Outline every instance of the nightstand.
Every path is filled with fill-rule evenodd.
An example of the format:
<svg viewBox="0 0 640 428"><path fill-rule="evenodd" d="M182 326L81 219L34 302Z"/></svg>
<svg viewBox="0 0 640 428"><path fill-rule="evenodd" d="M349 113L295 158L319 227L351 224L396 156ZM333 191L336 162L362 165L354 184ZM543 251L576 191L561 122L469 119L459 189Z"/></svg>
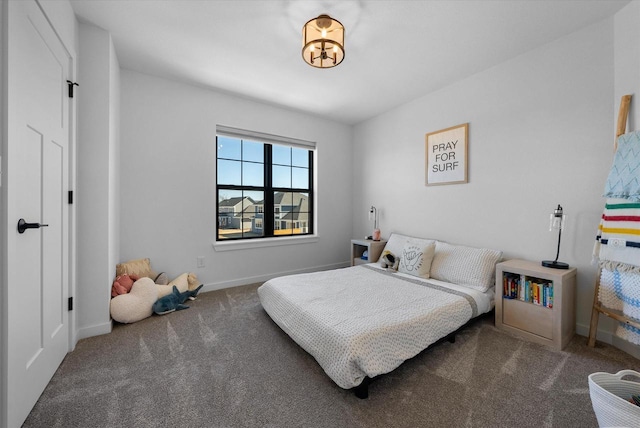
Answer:
<svg viewBox="0 0 640 428"><path fill-rule="evenodd" d="M351 266L373 262L377 262L386 244L386 240L375 241L366 239L351 239ZM362 257L366 250L368 255L364 260Z"/></svg>
<svg viewBox="0 0 640 428"><path fill-rule="evenodd" d="M522 338L541 344L551 346L559 350L563 349L575 334L576 316L575 304L576 294L576 267L565 270L544 267L538 262L522 260L510 260L496 265L495 312L495 324L498 329L510 332Z"/></svg>

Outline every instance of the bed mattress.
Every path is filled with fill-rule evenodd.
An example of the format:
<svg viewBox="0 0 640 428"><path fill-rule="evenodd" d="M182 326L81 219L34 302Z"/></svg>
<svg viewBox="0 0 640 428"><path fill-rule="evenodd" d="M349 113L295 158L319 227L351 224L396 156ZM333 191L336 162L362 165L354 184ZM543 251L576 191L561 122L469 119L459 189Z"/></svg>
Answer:
<svg viewBox="0 0 640 428"><path fill-rule="evenodd" d="M472 318L491 310L493 306L493 288L484 293L470 288L431 279L427 280L413 276L386 270L375 264L368 264L342 269L281 277L270 280L258 288L258 294L263 307L276 324L304 349L313 356L331 379L339 386L346 389L358 386L366 376L371 378L391 371L435 342L456 330Z"/></svg>

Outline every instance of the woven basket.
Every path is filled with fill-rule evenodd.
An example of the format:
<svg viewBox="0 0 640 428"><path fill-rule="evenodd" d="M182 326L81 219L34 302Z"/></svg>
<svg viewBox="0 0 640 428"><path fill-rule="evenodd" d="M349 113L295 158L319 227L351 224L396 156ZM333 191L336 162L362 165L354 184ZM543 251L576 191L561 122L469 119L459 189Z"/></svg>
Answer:
<svg viewBox="0 0 640 428"><path fill-rule="evenodd" d="M640 428L640 407L627 401L631 396L640 394L640 383L621 379L625 376L634 376L640 380L640 373L632 370L622 370L615 374L601 372L593 373L588 376L589 387L592 404L595 413L600 427L636 427Z"/></svg>

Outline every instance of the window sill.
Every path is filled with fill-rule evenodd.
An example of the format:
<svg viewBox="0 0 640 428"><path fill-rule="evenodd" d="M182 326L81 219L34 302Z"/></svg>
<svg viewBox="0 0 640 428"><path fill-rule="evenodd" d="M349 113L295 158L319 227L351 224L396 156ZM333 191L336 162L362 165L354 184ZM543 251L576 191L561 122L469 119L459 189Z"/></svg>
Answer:
<svg viewBox="0 0 640 428"><path fill-rule="evenodd" d="M215 251L230 251L248 249L268 247L304 244L316 242L319 240L318 235L307 235L303 236L283 238L265 238L245 240L229 241L217 241L212 244Z"/></svg>

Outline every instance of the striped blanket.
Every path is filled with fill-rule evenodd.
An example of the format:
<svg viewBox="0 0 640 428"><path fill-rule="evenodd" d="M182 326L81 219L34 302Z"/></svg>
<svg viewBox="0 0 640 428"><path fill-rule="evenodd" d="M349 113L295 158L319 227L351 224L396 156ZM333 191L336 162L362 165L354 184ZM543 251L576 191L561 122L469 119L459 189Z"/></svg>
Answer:
<svg viewBox="0 0 640 428"><path fill-rule="evenodd" d="M608 198L601 219L594 249L594 257L611 270L616 267L620 268L619 264L630 265L621 270L635 270L640 274L640 202L634 202L624 199Z"/></svg>

